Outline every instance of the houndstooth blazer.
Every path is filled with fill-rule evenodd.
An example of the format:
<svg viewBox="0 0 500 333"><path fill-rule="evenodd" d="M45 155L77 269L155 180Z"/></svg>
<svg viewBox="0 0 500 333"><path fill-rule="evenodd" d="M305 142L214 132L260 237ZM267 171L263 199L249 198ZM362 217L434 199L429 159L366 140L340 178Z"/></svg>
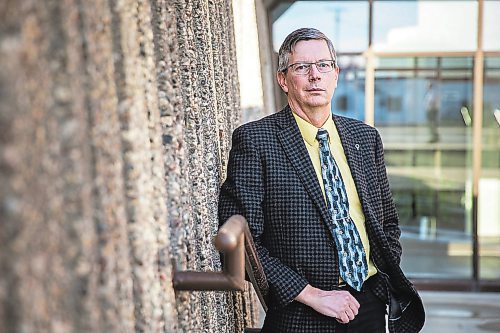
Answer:
<svg viewBox="0 0 500 333"><path fill-rule="evenodd" d="M293 299L309 284L324 290L338 289L339 272L334 241L328 226L331 222L318 180L299 129L288 105L281 111L257 121L246 124L236 129L233 134L226 179L221 188L219 200L219 219L221 224L234 214L241 214L246 218L270 287L267 303L269 307L262 332L280 333L313 332L335 332L336 320L318 313L311 308ZM389 321L389 332L402 333L419 332L423 325L425 315L421 300L412 284L404 275L399 266L401 254L399 221L390 191L384 162L382 142L376 129L356 120L333 115L362 206L371 250L371 257L379 272L374 292L385 302L389 302L389 281L393 293L411 302L399 318Z"/></svg>

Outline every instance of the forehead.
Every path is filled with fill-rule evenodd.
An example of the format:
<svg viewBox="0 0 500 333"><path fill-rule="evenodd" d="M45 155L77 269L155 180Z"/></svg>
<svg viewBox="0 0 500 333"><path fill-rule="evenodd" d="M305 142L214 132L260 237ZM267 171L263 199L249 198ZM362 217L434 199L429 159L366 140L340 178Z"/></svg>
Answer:
<svg viewBox="0 0 500 333"><path fill-rule="evenodd" d="M296 43L292 50L292 52L289 57L289 63L293 63L299 61L303 61L310 62L327 59L331 59L332 57L326 41L324 40L303 40Z"/></svg>

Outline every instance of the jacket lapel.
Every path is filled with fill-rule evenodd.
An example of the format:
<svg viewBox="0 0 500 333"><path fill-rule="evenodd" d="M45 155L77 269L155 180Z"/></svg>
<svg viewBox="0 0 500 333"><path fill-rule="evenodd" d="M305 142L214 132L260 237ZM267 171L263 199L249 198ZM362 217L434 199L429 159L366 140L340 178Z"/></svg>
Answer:
<svg viewBox="0 0 500 333"><path fill-rule="evenodd" d="M311 198L320 211L322 216L325 221L329 221L327 208L324 199L319 183L302 136L294 118L293 117L291 109L287 106L281 114L278 124L282 129L278 133L278 138L287 157L294 168L303 185Z"/></svg>
<svg viewBox="0 0 500 333"><path fill-rule="evenodd" d="M367 191L365 175L365 171L363 169L363 161L364 149L369 148L363 146L363 142L357 138L356 131L350 127L343 117L333 115L333 119L337 128L346 157L358 194L361 203L365 214L370 211L368 204L366 191Z"/></svg>

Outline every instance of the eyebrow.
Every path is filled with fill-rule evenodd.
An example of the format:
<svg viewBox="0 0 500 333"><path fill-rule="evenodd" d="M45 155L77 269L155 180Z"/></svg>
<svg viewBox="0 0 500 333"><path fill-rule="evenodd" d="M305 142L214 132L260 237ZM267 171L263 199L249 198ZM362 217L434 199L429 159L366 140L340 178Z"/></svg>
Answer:
<svg viewBox="0 0 500 333"><path fill-rule="evenodd" d="M336 61L333 59L326 59L325 58L315 61L310 61L302 60L296 61L293 63L312 63L324 61Z"/></svg>

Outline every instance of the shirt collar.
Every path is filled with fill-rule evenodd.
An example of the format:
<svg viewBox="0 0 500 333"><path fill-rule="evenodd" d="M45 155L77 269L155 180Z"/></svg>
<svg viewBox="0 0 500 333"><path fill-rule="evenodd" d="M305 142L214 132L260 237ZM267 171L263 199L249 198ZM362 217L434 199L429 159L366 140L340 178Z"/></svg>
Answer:
<svg viewBox="0 0 500 333"><path fill-rule="evenodd" d="M309 145L314 146L318 144L316 137L319 128L315 126L303 119L294 112L292 113L296 121L300 131L303 138ZM331 139L332 136L336 131L335 125L332 117L331 112L326 121L321 128L327 130Z"/></svg>

